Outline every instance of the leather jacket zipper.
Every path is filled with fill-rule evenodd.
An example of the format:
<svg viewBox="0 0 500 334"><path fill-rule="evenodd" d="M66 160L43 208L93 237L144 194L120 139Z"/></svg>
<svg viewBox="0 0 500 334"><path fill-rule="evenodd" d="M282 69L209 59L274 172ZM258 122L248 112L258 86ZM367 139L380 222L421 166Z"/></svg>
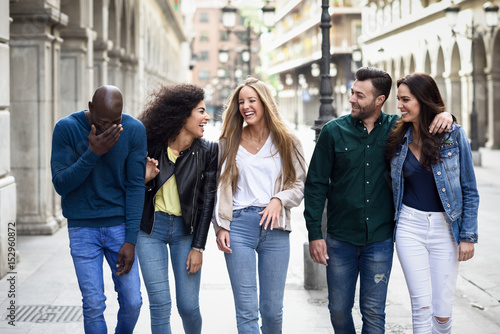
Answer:
<svg viewBox="0 0 500 334"><path fill-rule="evenodd" d="M153 213L152 218L153 224L152 222L151 232L150 232L151 234L154 228L155 222L155 209L156 195L157 193L170 178L168 178L156 191L153 196ZM175 173L172 173L172 177ZM170 163L169 164L170 166Z"/></svg>
<svg viewBox="0 0 500 334"><path fill-rule="evenodd" d="M191 220L190 225L191 231L191 235L194 231L194 221L196 220L196 216L195 214L196 210L196 206L195 206L197 198L198 184L199 179L198 170L198 151L192 153L196 155L195 158L195 167L196 171L195 176L196 174L195 192L193 198L192 205Z"/></svg>

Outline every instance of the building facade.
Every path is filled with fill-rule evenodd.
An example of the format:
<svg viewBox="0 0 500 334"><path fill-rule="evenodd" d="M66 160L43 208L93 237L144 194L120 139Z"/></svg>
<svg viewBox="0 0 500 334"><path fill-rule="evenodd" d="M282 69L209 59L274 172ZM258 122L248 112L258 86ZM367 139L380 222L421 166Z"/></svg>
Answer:
<svg viewBox="0 0 500 334"><path fill-rule="evenodd" d="M222 22L222 8L228 4L227 0L196 0L196 10L193 21L193 28L194 34L192 44L192 51L197 60L192 72L192 82L205 89L207 109L215 121L220 121L222 112L227 99L239 82L249 74L254 74L260 63L258 54L260 50L259 35L255 33L254 27L247 27L252 22L238 11L236 23L233 28L227 29ZM220 54L222 50L224 54L221 58ZM245 59L245 55L250 58Z"/></svg>
<svg viewBox="0 0 500 334"><path fill-rule="evenodd" d="M320 83L319 71L321 55L322 32L320 27L322 11L322 0L277 0L276 5L276 24L273 30L273 39L271 45L272 58L269 73L279 75L281 83L278 94L281 110L290 123L312 125L319 115L320 99L319 93ZM361 9L354 0L330 1L331 24L330 37L331 68L330 73L334 90L333 103L337 116L350 109L348 92L354 80L354 72L358 63L352 61L352 52L358 48L357 38L361 33Z"/></svg>
<svg viewBox="0 0 500 334"><path fill-rule="evenodd" d="M6 243L8 222L15 221L18 234L52 234L65 224L61 211L60 198L54 191L51 181L50 163L52 128L59 119L78 110L86 109L95 88L104 84L116 85L122 90L124 97L124 112L135 116L139 113L144 99L149 90L156 82L169 83L186 81L190 57L179 0L0 0L0 70L6 80L2 80L0 94L0 130L2 134L0 142L0 242L0 276L5 275Z"/></svg>
<svg viewBox="0 0 500 334"><path fill-rule="evenodd" d="M445 9L453 4L449 1L395 0L391 1L363 1L362 22L363 31L361 39L365 64L382 67L390 73L394 80L394 89L398 78L415 71L428 73L436 79L446 103L448 111L454 114L470 135L471 131L470 118L472 108L474 85L478 128L478 145L490 148L500 148L500 28L486 28L483 7L485 1L474 1L470 0L454 1L460 8L457 25L452 32L445 16ZM396 101L394 91L385 107L389 111L396 111ZM476 33L472 37L472 25Z"/></svg>

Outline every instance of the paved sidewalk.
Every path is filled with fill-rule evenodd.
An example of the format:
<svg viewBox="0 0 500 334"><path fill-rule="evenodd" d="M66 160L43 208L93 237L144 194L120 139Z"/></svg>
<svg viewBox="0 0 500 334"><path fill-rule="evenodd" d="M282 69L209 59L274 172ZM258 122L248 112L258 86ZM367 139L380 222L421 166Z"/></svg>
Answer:
<svg viewBox="0 0 500 334"><path fill-rule="evenodd" d="M20 256L15 275L15 299L8 298L10 274L0 280L0 333L69 333L74 334L83 333L81 310L81 298L69 251L67 229L63 228L52 236L19 236L17 246ZM496 246L500 228L497 217L500 200L500 151L483 150L483 166L476 169L481 198L480 213L480 238L474 259L461 264L454 308L454 333L461 334L477 333L486 334L500 333L500 268ZM303 289L303 245L307 238L301 207L292 210L294 230L291 234L291 256L286 288L283 333L332 334L325 290L311 291ZM200 300L203 319L203 333L231 334L236 333L233 299L223 255L216 247L214 232L210 232L204 259ZM410 303L399 261L395 258L389 289L387 309L387 333L411 333L411 320ZM118 306L112 282L106 264L105 275L105 292L108 299L105 314L110 334L114 331ZM142 288L144 303L135 333L149 333L149 312L146 290ZM314 132L308 128L302 127L297 132L309 157L312 152ZM15 300L18 310L15 327L8 325L7 309L11 300ZM172 333L183 333L181 321L174 306L172 313ZM356 304L353 311L358 334L361 328L359 308ZM206 137L214 138L217 134L217 129L208 126Z"/></svg>

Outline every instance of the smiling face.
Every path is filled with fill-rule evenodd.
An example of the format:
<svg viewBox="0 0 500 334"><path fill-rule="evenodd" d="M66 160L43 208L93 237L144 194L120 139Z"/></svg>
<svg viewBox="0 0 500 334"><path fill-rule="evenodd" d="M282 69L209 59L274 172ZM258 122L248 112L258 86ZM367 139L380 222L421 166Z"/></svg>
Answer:
<svg viewBox="0 0 500 334"><path fill-rule="evenodd" d="M351 115L352 117L360 120L364 120L369 118L377 114L377 112L380 112L384 96L375 97L373 93L374 89L371 80L367 80L361 81L356 80L353 85L351 89L351 96L349 100L352 106Z"/></svg>
<svg viewBox="0 0 500 334"><path fill-rule="evenodd" d="M207 124L210 119L210 117L206 110L206 107L204 101L202 101L192 110L191 115L186 121L186 122L181 130L181 135L184 131L184 134L192 137L192 139L199 138L203 137L204 132L204 128Z"/></svg>
<svg viewBox="0 0 500 334"><path fill-rule="evenodd" d="M397 96L398 102L397 108L401 111L403 122L412 122L416 128L417 127L420 119L420 104L418 100L411 92L407 84L401 84L398 88Z"/></svg>
<svg viewBox="0 0 500 334"><path fill-rule="evenodd" d="M252 126L259 125L263 126L266 122L264 112L265 114L265 109L263 104L258 94L251 86L245 86L240 90L238 98L239 108L240 113L247 124Z"/></svg>

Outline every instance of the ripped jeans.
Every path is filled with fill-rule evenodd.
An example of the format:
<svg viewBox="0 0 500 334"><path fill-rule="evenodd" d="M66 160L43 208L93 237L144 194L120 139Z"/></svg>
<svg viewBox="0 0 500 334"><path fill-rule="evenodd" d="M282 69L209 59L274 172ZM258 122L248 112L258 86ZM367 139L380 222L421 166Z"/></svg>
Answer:
<svg viewBox="0 0 500 334"><path fill-rule="evenodd" d="M327 235L326 241L329 258L327 268L327 275L329 306L332 325L336 334L356 334L352 314L352 310L354 303L356 285L359 274L360 282L359 304L363 322L362 333L379 334L385 333L385 308L389 279L392 265L394 244L392 238L363 246L359 246L344 242Z"/></svg>
<svg viewBox="0 0 500 334"><path fill-rule="evenodd" d="M396 249L405 277L411 299L412 309L413 333L451 333L452 315L452 309L458 271L458 247L451 231L451 223L445 213L439 212L425 212L403 205L399 218L396 233Z"/></svg>

